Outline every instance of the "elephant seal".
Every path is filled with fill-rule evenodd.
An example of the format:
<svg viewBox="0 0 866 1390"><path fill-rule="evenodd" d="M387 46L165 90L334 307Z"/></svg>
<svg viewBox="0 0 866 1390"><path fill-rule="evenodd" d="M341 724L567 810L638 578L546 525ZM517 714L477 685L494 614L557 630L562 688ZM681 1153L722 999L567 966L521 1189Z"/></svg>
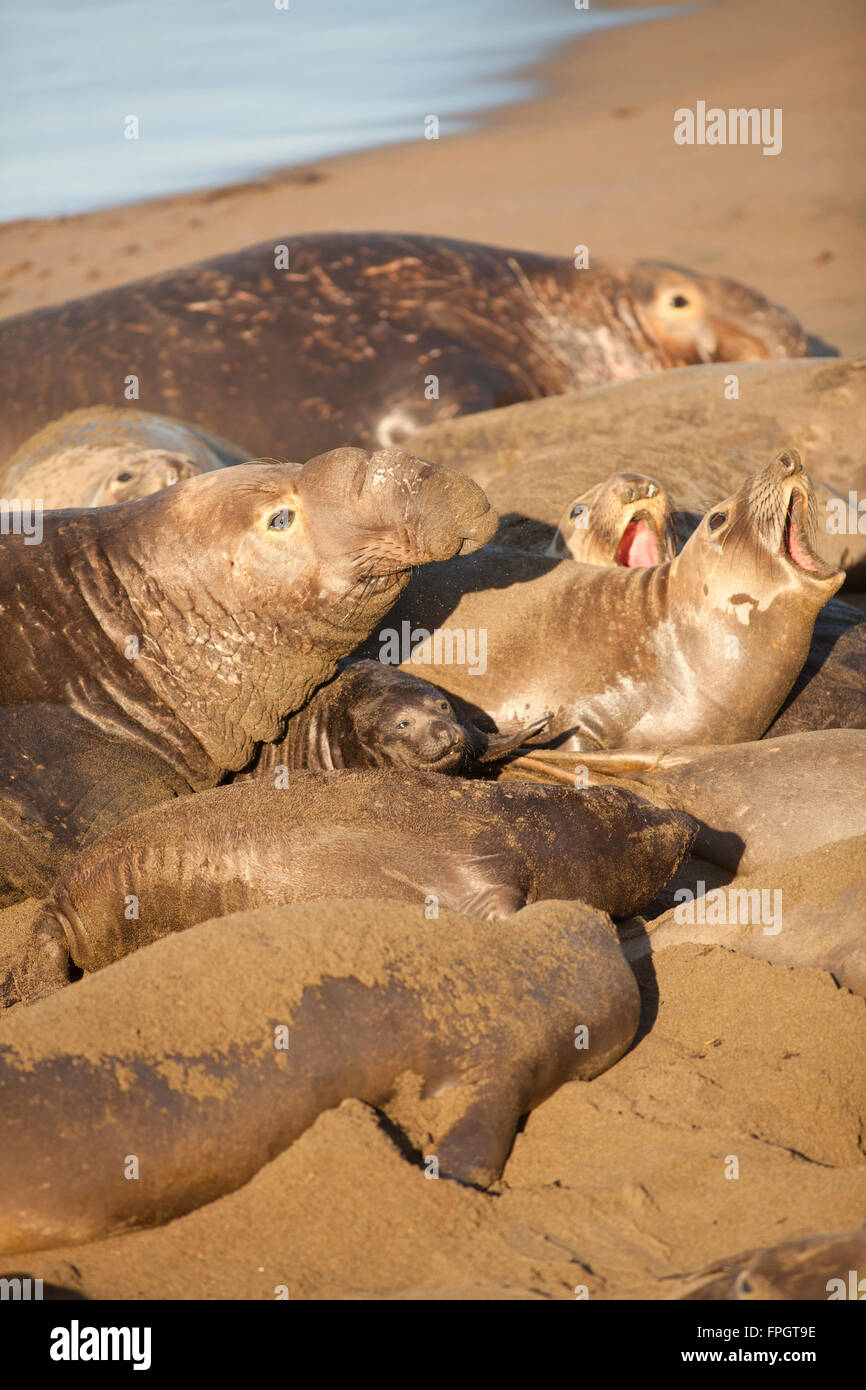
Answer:
<svg viewBox="0 0 866 1390"><path fill-rule="evenodd" d="M673 892L675 906L648 922L639 917L622 928L623 947L632 962L669 948L688 943L719 946L784 967L827 970L839 986L866 998L866 939L862 928L866 915L866 837L858 835L799 854L788 855L751 873L738 875L726 883L708 881L703 870Z"/></svg>
<svg viewBox="0 0 866 1390"><path fill-rule="evenodd" d="M576 898L615 916L628 916L650 901L678 868L694 839L697 827L688 815L659 809L619 788L570 789L514 783L501 784L390 770L296 775L283 790L255 780L154 806L108 831L69 865L35 918L24 962L2 989L6 1003L33 998L69 983L69 962L86 971L97 970L169 933L181 931L204 920L248 908L325 898L374 895L439 905L480 918L501 918L540 898Z"/></svg>
<svg viewBox="0 0 866 1390"><path fill-rule="evenodd" d="M286 715L299 708L381 619L409 578L411 567L485 543L497 524L482 491L469 479L395 451L340 449L303 465L246 464L202 475L140 500L108 508L44 513L42 543L31 546L23 535L0 535L0 615L3 648L0 709L40 706L29 731L19 714L12 746L0 754L0 867L13 891L33 893L21 815L39 837L55 816L57 789L45 762L45 707L63 709L68 765L78 770L63 794L70 806L85 807L98 780L100 806L120 795L136 769L114 760L119 787L109 788L96 753L89 771L68 714L75 714L95 732L127 743L155 758L166 770L166 786L157 801L174 794L178 778L192 791L217 784L227 772L248 766L259 744L281 736Z"/></svg>
<svg viewBox="0 0 866 1390"><path fill-rule="evenodd" d="M634 567L652 566L674 558L677 551L677 534L670 497L658 482L641 474L620 472L585 492L571 503L559 521L555 536L544 549L545 554L557 559L570 558L586 564Z"/></svg>
<svg viewBox="0 0 866 1390"><path fill-rule="evenodd" d="M551 777L574 784L578 766L591 783L622 785L662 807L685 811L700 824L693 853L734 873L750 873L789 856L861 835L864 839L864 873L866 864L866 731L835 728L734 745L674 749L667 752L586 753L559 755L540 752L523 761L538 769L548 765ZM511 770L517 772L523 760L516 761Z"/></svg>
<svg viewBox="0 0 866 1390"><path fill-rule="evenodd" d="M520 1118L569 1080L589 1080L615 1063L631 1044L639 1019L639 992L608 918L578 903L537 903L497 927L444 910L434 924L407 903L356 900L275 908L211 921L154 945L66 992L6 1020L0 1052L0 1253L10 1254L81 1241L170 1220L243 1185L327 1110L353 1096L402 1120L398 1097L411 1073L420 1089L420 1118L407 1137L438 1161L438 1175L484 1188L496 1181L505 1165ZM137 1181L126 1180L127 1154L138 1157Z"/></svg>
<svg viewBox="0 0 866 1390"><path fill-rule="evenodd" d="M859 1230L813 1235L765 1248L748 1251L718 1260L700 1272L678 1280L678 1290L668 1297L686 1301L826 1301L832 1299L863 1299L866 1286L861 1272L866 1270L866 1230Z"/></svg>
<svg viewBox="0 0 866 1390"><path fill-rule="evenodd" d="M681 543L719 496L735 491L771 452L786 443L800 451L815 488L817 513L816 547L825 559L846 571L851 591L866 591L866 520L856 504L866 496L866 461L862 450L866 427L866 358L832 362L824 358L764 363L714 364L667 372L438 423L419 432L412 447L420 454L470 474L485 488L495 509L508 521L510 544L546 545L567 504L615 470L640 470L659 482L677 502L677 525Z"/></svg>
<svg viewBox="0 0 866 1390"><path fill-rule="evenodd" d="M674 560L649 569L595 568L501 548L451 562L434 578L421 571L364 651L426 676L469 707L486 712L498 727L519 724L553 711L543 739L570 749L641 748L697 743L736 743L759 738L780 708L806 658L817 613L842 584L844 575L821 560L812 548L813 496L797 452L787 449L729 499L711 510ZM465 651L484 652L484 662L455 662L453 633L461 635Z"/></svg>
<svg viewBox="0 0 866 1390"><path fill-rule="evenodd" d="M116 400L129 372L138 377L142 406L231 435L242 418L245 442L257 453L306 457L349 437L370 448L395 445L435 420L693 363L803 356L807 338L794 318L739 282L650 263L575 269L574 261L433 236L353 233L328 233L284 238L5 321L0 328L0 379L7 388L0 415L0 456L64 410Z"/></svg>
<svg viewBox="0 0 866 1390"><path fill-rule="evenodd" d="M369 769L390 766L468 776L508 754L545 727L543 719L505 736L484 732L458 711L438 688L400 669L367 659L348 663L338 676L315 692L306 705L288 720L286 734L276 742L262 745L250 768L233 776L233 781L279 776L285 771L331 771L337 769Z"/></svg>
<svg viewBox="0 0 866 1390"><path fill-rule="evenodd" d="M251 455L239 447L178 421L134 409L102 406L76 410L51 423L22 444L4 468L0 467L0 492L4 497L39 499L44 509L54 510L106 506L143 497L201 473L249 460Z"/></svg>
<svg viewBox="0 0 866 1390"><path fill-rule="evenodd" d="M847 603L833 600L821 614L807 659L788 697L764 737L775 737L808 731L839 728L866 729L866 622L860 613Z"/></svg>

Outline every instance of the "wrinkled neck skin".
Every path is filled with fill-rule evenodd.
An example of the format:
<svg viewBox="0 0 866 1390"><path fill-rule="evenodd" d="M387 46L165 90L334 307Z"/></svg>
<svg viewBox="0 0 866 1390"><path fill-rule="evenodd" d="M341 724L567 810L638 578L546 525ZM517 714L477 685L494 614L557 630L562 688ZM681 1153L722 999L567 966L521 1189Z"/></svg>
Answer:
<svg viewBox="0 0 866 1390"><path fill-rule="evenodd" d="M246 767L260 743L280 737L286 715L304 704L314 690L336 671L338 661L374 628L406 583L405 577L359 603L338 597L325 614L312 612L285 619L230 612L217 595L207 592L182 555L173 555L171 564L156 565L132 524L121 534L94 539L71 551L65 590L76 589L81 621L75 625L76 668L79 672L72 707L103 730L134 739L162 757L196 790L215 784L225 772ZM132 660L126 655L130 637L138 642L139 655ZM162 580L170 572L170 589Z"/></svg>
<svg viewBox="0 0 866 1390"><path fill-rule="evenodd" d="M537 270L517 275L523 280L526 297L536 314L534 333L538 338L539 350L548 360L550 382L545 383L547 392L561 393L622 380L629 380L674 365L659 342L650 336L635 309L627 276L602 267L581 270L557 269L545 274Z"/></svg>
<svg viewBox="0 0 866 1390"><path fill-rule="evenodd" d="M256 762L256 769L260 774L284 765L290 771L314 771L319 772L372 766L371 759L365 755L358 738L350 706L347 702L340 681L333 681L314 693L308 702L288 718L285 736L277 742L263 747Z"/></svg>

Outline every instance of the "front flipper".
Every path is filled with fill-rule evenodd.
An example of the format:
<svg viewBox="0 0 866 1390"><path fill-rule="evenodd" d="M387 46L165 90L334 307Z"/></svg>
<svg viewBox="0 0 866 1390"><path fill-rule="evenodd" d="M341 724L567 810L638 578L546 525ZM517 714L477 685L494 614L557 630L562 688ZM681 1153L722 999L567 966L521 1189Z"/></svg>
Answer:
<svg viewBox="0 0 866 1390"><path fill-rule="evenodd" d="M437 1146L435 1155L438 1159L440 1174L480 1188L487 1188L500 1178L511 1149L521 1116L528 1107L518 1089L500 1075L479 1083L465 1112Z"/></svg>

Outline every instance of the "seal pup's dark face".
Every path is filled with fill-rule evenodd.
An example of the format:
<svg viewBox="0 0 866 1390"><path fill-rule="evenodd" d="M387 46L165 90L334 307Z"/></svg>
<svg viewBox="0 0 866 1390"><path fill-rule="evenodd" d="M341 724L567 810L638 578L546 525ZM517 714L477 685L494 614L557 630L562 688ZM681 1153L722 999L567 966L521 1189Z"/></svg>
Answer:
<svg viewBox="0 0 866 1390"><path fill-rule="evenodd" d="M619 565L631 568L653 566L673 558L676 553L677 543L670 497L658 482L641 474L620 472L584 493L566 510L558 525L557 533L546 552L556 558L571 558L583 563L602 566Z"/></svg>
<svg viewBox="0 0 866 1390"><path fill-rule="evenodd" d="M709 511L672 565L672 575L691 575L693 583L700 584L709 606L722 610L747 627L752 617L772 610L784 597L794 599L797 610L815 615L844 582L844 572L825 562L815 551L816 513L813 490L796 449L784 449L767 468L746 481L736 494Z"/></svg>

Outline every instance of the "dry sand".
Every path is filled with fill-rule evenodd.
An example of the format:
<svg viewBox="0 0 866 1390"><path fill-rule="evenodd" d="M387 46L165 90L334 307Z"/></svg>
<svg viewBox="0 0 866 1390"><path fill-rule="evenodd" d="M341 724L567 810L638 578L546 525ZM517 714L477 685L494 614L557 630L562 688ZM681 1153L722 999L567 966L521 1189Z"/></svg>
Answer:
<svg viewBox="0 0 866 1390"><path fill-rule="evenodd" d="M569 48L543 71L551 90L542 99L498 112L480 130L438 141L418 141L319 162L254 183L62 219L18 222L0 228L0 313L10 315L271 238L326 229L430 232L565 255L581 243L602 260L656 258L746 280L796 312L808 329L848 355L866 347L862 267L866 245L860 211L866 132L862 90L866 15L857 0L720 0L678 16L591 36ZM783 150L776 158L753 146L683 147L673 141L673 112L702 99L710 105L783 108Z"/></svg>

